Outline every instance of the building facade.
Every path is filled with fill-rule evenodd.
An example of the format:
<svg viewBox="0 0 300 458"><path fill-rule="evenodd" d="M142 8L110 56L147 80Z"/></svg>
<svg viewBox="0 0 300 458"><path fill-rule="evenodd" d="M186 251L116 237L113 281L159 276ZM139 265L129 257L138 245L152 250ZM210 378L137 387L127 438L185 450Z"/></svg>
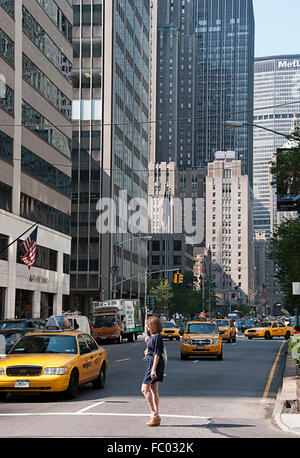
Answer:
<svg viewBox="0 0 300 458"><path fill-rule="evenodd" d="M58 3L42 0L1 0L0 5L0 87L0 238L3 251L0 262L0 318L28 317L46 317L53 313L61 313L64 299L69 293L69 260L71 248L70 227L71 140L72 136L71 113L72 87L71 81L72 51L72 29L73 13L70 1L62 0ZM30 270L21 260L21 241L27 238L34 223L38 223L36 261Z"/></svg>
<svg viewBox="0 0 300 458"><path fill-rule="evenodd" d="M194 134L195 154L194 164L198 166L213 162L215 151L236 151L242 164L242 173L248 175L250 184L252 184L252 164L253 134L251 126L245 126L239 129L230 129L225 125L226 121L234 119L240 123L252 123L253 95L254 32L255 28L252 0L195 0L195 35L196 45L195 110L194 114L195 118Z"/></svg>
<svg viewBox="0 0 300 458"><path fill-rule="evenodd" d="M73 87L73 148L72 217L71 298L73 305L87 313L92 300L112 297L113 292L124 297L139 297L144 287L144 271L147 266L147 241L127 232L127 221L122 219L116 204L116 224L106 232L99 231L99 216L103 199L110 199L116 203L122 191L127 191L126 204L133 198L143 198L147 205L149 70L149 35L150 15L149 0L104 2L100 0L81 1L73 0L74 18L73 41L74 50ZM126 282L122 280L127 278L133 278Z"/></svg>
<svg viewBox="0 0 300 458"><path fill-rule="evenodd" d="M300 121L300 103L291 103L299 100L300 88L300 55L283 55L255 59L254 72L254 112L253 123L286 135L290 134ZM281 215L277 215L276 205L272 208L272 201L276 204L273 194L274 191L270 185L270 162L274 159L277 149L283 147L287 142L286 137L258 128L254 128L253 167L254 217L254 230L259 231L265 231L266 239L270 238L274 225L281 219Z"/></svg>
<svg viewBox="0 0 300 458"><path fill-rule="evenodd" d="M194 26L194 0L159 0L158 6L153 6L153 14L152 18L153 26L152 77L153 81L152 86L153 90L151 96L153 106L152 110L156 120L156 131L151 127L152 132L150 153L152 161L161 162L175 162L179 168L193 165L194 148L193 143L193 135L194 123L193 114L194 98L193 100L195 71L194 67L195 57Z"/></svg>
<svg viewBox="0 0 300 458"><path fill-rule="evenodd" d="M236 158L236 152L218 152L214 162L208 165L208 173L206 179L206 246L210 247L212 255L212 276L216 286L216 294L223 296L223 303L233 306L237 303L252 304L254 289L254 263L252 211L253 213L253 196L248 176L242 173L242 162Z"/></svg>

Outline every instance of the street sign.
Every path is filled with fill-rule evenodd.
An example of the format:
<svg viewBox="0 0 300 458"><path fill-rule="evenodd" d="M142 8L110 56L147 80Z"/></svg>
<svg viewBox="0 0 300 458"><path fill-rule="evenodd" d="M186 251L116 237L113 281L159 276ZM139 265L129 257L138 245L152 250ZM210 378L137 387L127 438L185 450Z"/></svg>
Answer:
<svg viewBox="0 0 300 458"><path fill-rule="evenodd" d="M292 283L293 289L293 295L300 295L300 282L294 282Z"/></svg>
<svg viewBox="0 0 300 458"><path fill-rule="evenodd" d="M156 295L147 295L147 307L148 307L152 309L155 307L156 303Z"/></svg>

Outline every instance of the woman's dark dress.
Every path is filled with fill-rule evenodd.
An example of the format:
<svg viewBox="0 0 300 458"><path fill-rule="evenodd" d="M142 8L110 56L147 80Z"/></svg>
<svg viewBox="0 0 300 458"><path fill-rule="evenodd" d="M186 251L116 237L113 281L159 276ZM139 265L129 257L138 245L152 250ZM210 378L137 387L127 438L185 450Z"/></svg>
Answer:
<svg viewBox="0 0 300 458"><path fill-rule="evenodd" d="M147 361L147 367L145 375L143 381L144 384L152 384L158 381L162 383L164 376L164 368L165 366L162 354L163 354L163 340L160 334L153 334L150 338L147 344L148 351L146 359ZM154 360L154 357L157 353L160 357L156 369L156 378L152 379L151 376L151 372Z"/></svg>

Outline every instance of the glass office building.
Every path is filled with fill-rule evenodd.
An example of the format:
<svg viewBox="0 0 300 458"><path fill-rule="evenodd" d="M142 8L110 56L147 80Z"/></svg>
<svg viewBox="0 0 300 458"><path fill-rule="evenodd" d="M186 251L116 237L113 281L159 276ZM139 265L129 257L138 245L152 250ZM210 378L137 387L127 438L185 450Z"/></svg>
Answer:
<svg viewBox="0 0 300 458"><path fill-rule="evenodd" d="M300 88L300 55L282 55L256 58L254 68L254 112L253 123L266 128L288 135L300 121L300 103L292 103L299 100ZM254 231L265 231L266 239L270 238L272 225L276 224L277 218L276 206L272 208L272 201L276 204L276 197L272 196L273 191L270 185L270 178L269 174L270 164L277 149L287 143L286 137L254 127L253 181L254 201Z"/></svg>
<svg viewBox="0 0 300 458"><path fill-rule="evenodd" d="M100 234L97 228L98 211L97 204L101 198L113 198L116 203L121 190L127 190L128 200L135 198L144 198L147 202L148 130L149 65L149 0L116 0L112 2L97 0L73 0L74 16L73 41L74 53L73 80L73 133L72 214L71 298L73 306L79 306L86 313L92 300L112 298L114 294L118 297L139 297L144 287L144 273L147 261L147 240L138 240L136 236L120 231L121 222L118 213L115 233ZM123 279L132 277L129 281L120 283Z"/></svg>
<svg viewBox="0 0 300 458"><path fill-rule="evenodd" d="M195 127L194 131L195 151L194 165L205 165L214 160L214 153L218 151L236 151L242 163L242 172L247 174L252 185L252 165L253 133L251 127L244 127L237 129L230 129L224 125L226 121L233 120L243 123L252 123L253 95L254 32L255 27L252 0L195 0L196 67L195 98Z"/></svg>

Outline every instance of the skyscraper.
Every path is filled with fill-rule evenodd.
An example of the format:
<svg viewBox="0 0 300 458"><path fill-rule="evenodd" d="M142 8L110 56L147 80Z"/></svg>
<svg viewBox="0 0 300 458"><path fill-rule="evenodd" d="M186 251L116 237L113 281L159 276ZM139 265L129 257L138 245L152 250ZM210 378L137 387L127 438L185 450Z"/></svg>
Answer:
<svg viewBox="0 0 300 458"><path fill-rule="evenodd" d="M114 233L100 234L96 225L99 214L97 204L101 198L110 198L116 202L121 191L126 189L129 199L138 197L147 200L148 134L149 74L149 1L143 0L112 1L93 0L87 1L73 0L74 12L74 26L73 39L74 53L73 144L72 219L71 291L73 304L77 304L87 311L91 299L99 300L102 290L106 299L111 297L113 291L126 297L137 297L141 293L147 261L147 241L120 231L121 222L118 214ZM127 282L120 283L124 278L133 278Z"/></svg>
<svg viewBox="0 0 300 458"><path fill-rule="evenodd" d="M241 123L252 123L253 95L254 30L254 20L252 0L195 0L195 12L196 56L195 72L196 78L194 91L195 103L195 127L194 132L195 154L194 165L204 165L213 160L215 151L228 150L236 151L242 163L242 172L248 174L250 183L252 185L252 154L253 140L251 127L246 127L231 130L225 126L225 122L233 119Z"/></svg>
<svg viewBox="0 0 300 458"><path fill-rule="evenodd" d="M250 304L253 298L254 276L253 223L253 193L249 183L248 175L242 173L242 161L236 159L237 154L233 152L216 152L215 162L208 164L208 174L206 178L206 246L211 248L212 256L212 271L217 293L222 295L226 303L233 305L239 303ZM232 301L232 294L235 294Z"/></svg>
<svg viewBox="0 0 300 458"><path fill-rule="evenodd" d="M155 162L176 162L177 166L181 168L193 165L194 150L193 145L193 125L194 86L195 70L194 72L195 55L194 30L194 0L160 0L157 8L153 6L153 16L152 21L156 30L154 30L153 44L156 48L153 53L156 58L153 62L152 77L156 79L156 95L154 91L156 110L156 131L154 139L155 143ZM154 161L154 153L150 157Z"/></svg>
<svg viewBox="0 0 300 458"><path fill-rule="evenodd" d="M70 225L71 140L72 136L71 111L72 89L71 79L72 51L72 31L73 11L69 0L39 0L35 1L21 0L0 0L0 229L0 245L2 250L12 243L0 259L0 318L31 317L46 317L53 313L62 313L63 297L69 295L69 271L68 264L71 246ZM37 235L37 246L35 262L30 269L21 260L20 242L11 243L35 223L39 223ZM30 232L20 238L25 241Z"/></svg>
<svg viewBox="0 0 300 458"><path fill-rule="evenodd" d="M292 103L299 100L300 88L300 55L284 55L280 56L273 56L255 59L254 72L254 112L253 123L286 135L290 134L300 121L300 102ZM272 211L272 190L270 184L270 161L272 161L277 149L283 147L287 141L285 137L259 128L254 128L253 169L254 213L254 229L258 231L265 231L266 239L270 238L272 226L277 223L277 211ZM273 213L275 221L270 221Z"/></svg>

